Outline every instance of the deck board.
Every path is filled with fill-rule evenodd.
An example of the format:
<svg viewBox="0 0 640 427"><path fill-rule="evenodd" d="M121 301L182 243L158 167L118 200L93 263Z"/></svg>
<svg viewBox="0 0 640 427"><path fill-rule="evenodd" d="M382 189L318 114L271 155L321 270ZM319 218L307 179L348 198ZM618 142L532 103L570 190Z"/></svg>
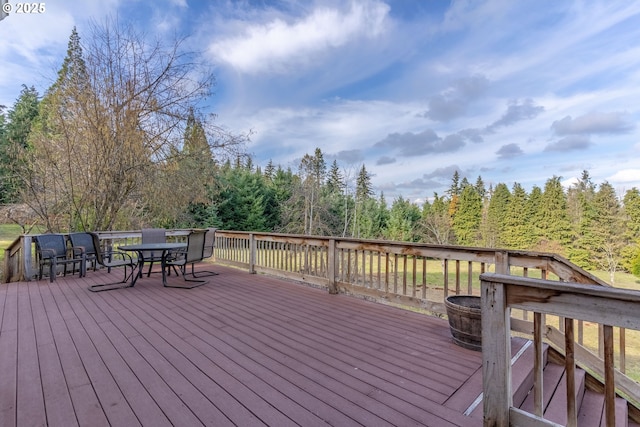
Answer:
<svg viewBox="0 0 640 427"><path fill-rule="evenodd" d="M88 271L85 278L67 275L50 284L47 280L0 285L0 425L100 426L104 425L309 426L388 426L395 425L468 426L481 425L481 419L464 416L459 409L448 408L445 403L482 366L480 353L454 346L445 320L345 295L330 295L326 290L217 265L218 276L210 277L207 285L192 289L162 288L159 273L139 279L135 287L96 293L87 291L90 284L105 283L122 272ZM182 279L173 275L168 280L178 282Z"/></svg>

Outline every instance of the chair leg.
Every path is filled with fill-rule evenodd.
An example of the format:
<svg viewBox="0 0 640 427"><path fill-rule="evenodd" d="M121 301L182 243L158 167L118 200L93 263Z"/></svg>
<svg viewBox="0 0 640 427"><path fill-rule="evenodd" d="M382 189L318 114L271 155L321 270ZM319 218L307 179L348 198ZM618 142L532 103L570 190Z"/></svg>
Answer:
<svg viewBox="0 0 640 427"><path fill-rule="evenodd" d="M167 287L180 288L184 288L189 289L203 285L209 282L206 280L188 279L186 271L186 265L179 265L180 272L182 276L184 281L186 282L185 285L172 285L174 284L164 285ZM176 265L166 266L169 267L173 267L175 271Z"/></svg>
<svg viewBox="0 0 640 427"><path fill-rule="evenodd" d="M57 273L57 266L54 258L51 259L49 266L50 274L49 272L50 278L50 283L54 282L55 281L55 277Z"/></svg>
<svg viewBox="0 0 640 427"><path fill-rule="evenodd" d="M218 273L213 271L207 270L203 270L199 271L197 275L194 268L194 264L192 264L191 267L192 271L191 274L194 278L205 277L214 276L220 274Z"/></svg>

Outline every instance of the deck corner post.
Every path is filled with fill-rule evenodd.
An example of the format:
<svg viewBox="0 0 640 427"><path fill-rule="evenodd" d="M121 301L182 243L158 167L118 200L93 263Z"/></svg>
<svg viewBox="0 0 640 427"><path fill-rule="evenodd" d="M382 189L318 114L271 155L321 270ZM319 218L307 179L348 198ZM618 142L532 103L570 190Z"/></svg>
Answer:
<svg viewBox="0 0 640 427"><path fill-rule="evenodd" d="M31 249L32 243L32 236L28 235L21 236L22 246L22 264L20 273L24 276L18 279L21 280L29 281L33 278L32 269L32 253Z"/></svg>
<svg viewBox="0 0 640 427"><path fill-rule="evenodd" d="M337 282L336 277L336 243L335 239L329 239L328 248L328 289L330 294L338 294Z"/></svg>
<svg viewBox="0 0 640 427"><path fill-rule="evenodd" d="M483 410L484 426L509 426L509 412L512 405L510 353L510 316L506 301L505 286L500 283L488 281L481 277L481 302L482 310L481 314L482 336Z"/></svg>
<svg viewBox="0 0 640 427"><path fill-rule="evenodd" d="M256 262L256 252L257 250L256 245L257 247L255 236L252 232L249 235L249 273L252 274L256 274L255 264Z"/></svg>

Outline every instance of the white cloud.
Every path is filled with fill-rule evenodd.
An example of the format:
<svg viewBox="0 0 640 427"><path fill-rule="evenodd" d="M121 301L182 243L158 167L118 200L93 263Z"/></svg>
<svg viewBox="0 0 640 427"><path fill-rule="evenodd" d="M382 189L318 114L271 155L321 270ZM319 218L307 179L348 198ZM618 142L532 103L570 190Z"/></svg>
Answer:
<svg viewBox="0 0 640 427"><path fill-rule="evenodd" d="M620 183L640 183L640 169L626 169L618 171L608 178L607 179L608 181Z"/></svg>
<svg viewBox="0 0 640 427"><path fill-rule="evenodd" d="M209 50L214 57L245 73L275 72L280 73L291 72L291 67L311 63L316 55L322 54L326 50L344 45L351 41L365 37L373 38L381 34L384 30L385 19L390 9L388 5L377 1L353 2L347 11L327 8L318 8L306 17L290 23L278 18L262 24L250 24L243 34L224 38L211 44Z"/></svg>
<svg viewBox="0 0 640 427"><path fill-rule="evenodd" d="M43 14L13 14L4 19L0 24L0 65L0 83L0 103L9 106L13 105L21 89L21 85L35 86L41 95L51 83L65 55L69 37L74 26L78 26L78 31L82 42L85 35L84 30L87 25L87 18L91 17L98 21L104 16L114 11L118 5L119 0L71 0L63 2L47 3Z"/></svg>

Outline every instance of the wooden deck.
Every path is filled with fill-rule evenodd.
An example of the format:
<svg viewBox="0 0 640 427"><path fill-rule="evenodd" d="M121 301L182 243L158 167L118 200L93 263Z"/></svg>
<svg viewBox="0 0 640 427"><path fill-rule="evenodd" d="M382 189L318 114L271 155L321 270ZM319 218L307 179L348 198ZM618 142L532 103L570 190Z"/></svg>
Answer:
<svg viewBox="0 0 640 427"><path fill-rule="evenodd" d="M481 426L481 418L462 415L470 398L455 392L465 383L477 382L481 366L481 354L453 345L446 321L344 295L331 295L325 290L231 268L213 266L219 275L209 278L208 285L192 289L162 288L159 273L139 280L135 287L96 293L88 292L87 285L104 279L107 273L89 271L86 277L66 276L49 285L48 280L0 285L0 426L135 426L197 426L295 426L390 426Z"/></svg>

